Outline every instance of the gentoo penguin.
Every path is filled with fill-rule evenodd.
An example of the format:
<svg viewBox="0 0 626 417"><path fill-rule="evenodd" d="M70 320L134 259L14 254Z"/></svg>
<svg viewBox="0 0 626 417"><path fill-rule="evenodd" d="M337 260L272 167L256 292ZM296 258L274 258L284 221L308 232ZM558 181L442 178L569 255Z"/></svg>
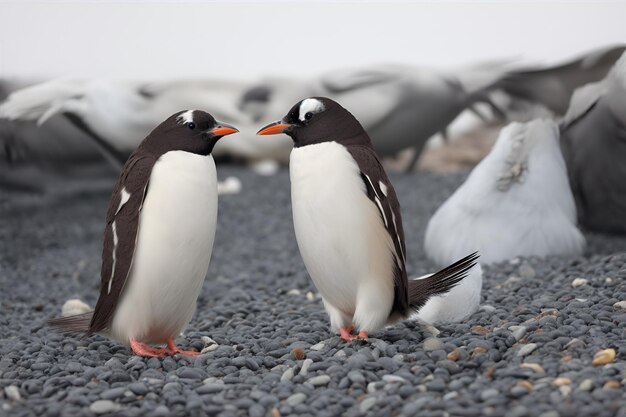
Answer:
<svg viewBox="0 0 626 417"><path fill-rule="evenodd" d="M115 187L106 217L101 275L100 296L93 313L50 320L50 324L64 332L92 334L99 333L129 345L135 354L160 357L177 353L189 356L197 355L197 352L184 351L175 346L174 340L191 320L210 261L215 233L217 210L217 190L216 169L211 153L219 138L239 131L233 127L217 121L208 113L196 109L175 113L162 123L147 136L126 162ZM167 343L168 348L160 349L150 347L150 343Z"/></svg>
<svg viewBox="0 0 626 417"><path fill-rule="evenodd" d="M429 221L425 236L425 250L429 258L442 265L469 249L481 251L481 263L493 263L508 260L516 256L581 255L586 242L576 224L576 209L567 176L565 164L559 148L559 132L556 124L549 120L534 120L527 123L513 122L502 130L491 152L476 166L467 179L437 211Z"/></svg>
<svg viewBox="0 0 626 417"><path fill-rule="evenodd" d="M293 216L297 242L306 267L322 297L333 331L338 331L345 341L368 337L368 333L407 316L422 307L429 297L447 292L462 280L478 258L477 254L470 255L425 279L408 281L405 260L406 251L398 199L367 134L354 116L339 104L328 98L315 97L303 100L296 104L282 120L270 124L259 131L260 135L285 133L293 139L294 147L290 156L290 172Z"/></svg>

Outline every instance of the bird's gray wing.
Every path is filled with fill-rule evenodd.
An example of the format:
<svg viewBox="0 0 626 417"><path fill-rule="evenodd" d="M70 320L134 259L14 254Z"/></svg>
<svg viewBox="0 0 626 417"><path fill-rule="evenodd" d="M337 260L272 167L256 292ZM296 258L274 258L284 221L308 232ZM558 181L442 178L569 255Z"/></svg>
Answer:
<svg viewBox="0 0 626 417"><path fill-rule="evenodd" d="M382 222L394 245L394 298L392 313L397 312L404 316L409 308L406 263L405 254L406 250L399 202L393 186L389 180L379 159L371 147L359 145L352 145L347 148L359 167L364 184L367 196L380 212Z"/></svg>
<svg viewBox="0 0 626 417"><path fill-rule="evenodd" d="M153 158L139 155L135 153L127 161L115 187L107 213L102 256L100 295L90 324L89 333L99 332L109 327L122 292L127 281L134 257L139 224L139 218L145 196L147 192L150 175L155 162Z"/></svg>
<svg viewBox="0 0 626 417"><path fill-rule="evenodd" d="M576 59L561 65L543 69L534 69L513 71L498 82L497 86L512 96L544 104L557 114L564 114L567 109L572 94L575 89L583 85L600 80L605 77L607 73L626 49L625 45L619 45L592 51Z"/></svg>

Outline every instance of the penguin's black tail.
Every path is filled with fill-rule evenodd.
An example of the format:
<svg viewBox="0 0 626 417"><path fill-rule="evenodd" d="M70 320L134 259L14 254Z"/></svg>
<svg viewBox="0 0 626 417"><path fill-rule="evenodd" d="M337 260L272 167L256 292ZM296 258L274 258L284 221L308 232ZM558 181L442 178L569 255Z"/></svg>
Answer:
<svg viewBox="0 0 626 417"><path fill-rule="evenodd" d="M88 335L91 321L92 320L93 312L86 313L64 317L51 319L47 321L47 324L57 331L64 334L79 334Z"/></svg>
<svg viewBox="0 0 626 417"><path fill-rule="evenodd" d="M408 281L409 307L417 312L423 307L430 297L445 294L453 288L468 275L469 271L475 266L480 255L475 252L439 271L425 278L417 279Z"/></svg>

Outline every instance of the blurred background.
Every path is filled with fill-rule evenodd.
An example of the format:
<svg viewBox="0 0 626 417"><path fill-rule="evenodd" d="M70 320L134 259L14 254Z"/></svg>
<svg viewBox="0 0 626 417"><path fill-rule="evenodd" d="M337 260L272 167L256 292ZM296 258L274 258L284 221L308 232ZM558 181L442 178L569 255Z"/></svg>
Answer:
<svg viewBox="0 0 626 417"><path fill-rule="evenodd" d="M263 2L176 2L172 1L92 2L23 1L0 3L0 138L0 186L5 200L16 193L49 192L56 185L94 172L113 179L130 153L158 123L179 110L199 108L241 129L236 138L219 142L213 155L220 161L251 168L261 175L271 175L287 163L291 142L285 137L270 141L254 136L259 127L284 115L293 104L310 95L328 96L340 102L361 121L389 170L398 172L431 171L443 173L471 169L491 151L502 126L546 117L559 124L559 138L572 190L581 218L583 200L591 201L584 184L598 172L587 167L589 155L596 153L599 168L624 151L610 142L620 135L625 110L614 103L609 111L619 123L615 129L601 134L605 142L589 138L601 118L587 115L602 96L607 103L620 102L619 88L624 77L614 66L624 51L626 4L619 2ZM241 185L233 178L223 192L237 192ZM613 173L611 184L621 182L622 171ZM572 132L570 126L583 124L582 133ZM626 231L626 227L602 227L611 231ZM611 70L616 88L608 88ZM615 203L617 213L622 213L622 200ZM574 103L571 96L580 89L579 99Z"/></svg>

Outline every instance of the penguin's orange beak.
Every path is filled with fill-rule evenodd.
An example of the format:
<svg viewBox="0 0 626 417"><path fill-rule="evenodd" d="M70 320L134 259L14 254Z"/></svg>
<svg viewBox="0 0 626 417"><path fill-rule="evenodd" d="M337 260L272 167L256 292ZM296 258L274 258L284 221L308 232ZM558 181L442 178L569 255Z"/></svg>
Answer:
<svg viewBox="0 0 626 417"><path fill-rule="evenodd" d="M225 123L219 122L217 122L217 126L206 132L214 136L225 136L239 132L239 130L233 126L230 125Z"/></svg>
<svg viewBox="0 0 626 417"><path fill-rule="evenodd" d="M256 135L271 135L283 133L285 129L291 127L291 125L283 122L284 121L280 120L269 124L258 131Z"/></svg>

